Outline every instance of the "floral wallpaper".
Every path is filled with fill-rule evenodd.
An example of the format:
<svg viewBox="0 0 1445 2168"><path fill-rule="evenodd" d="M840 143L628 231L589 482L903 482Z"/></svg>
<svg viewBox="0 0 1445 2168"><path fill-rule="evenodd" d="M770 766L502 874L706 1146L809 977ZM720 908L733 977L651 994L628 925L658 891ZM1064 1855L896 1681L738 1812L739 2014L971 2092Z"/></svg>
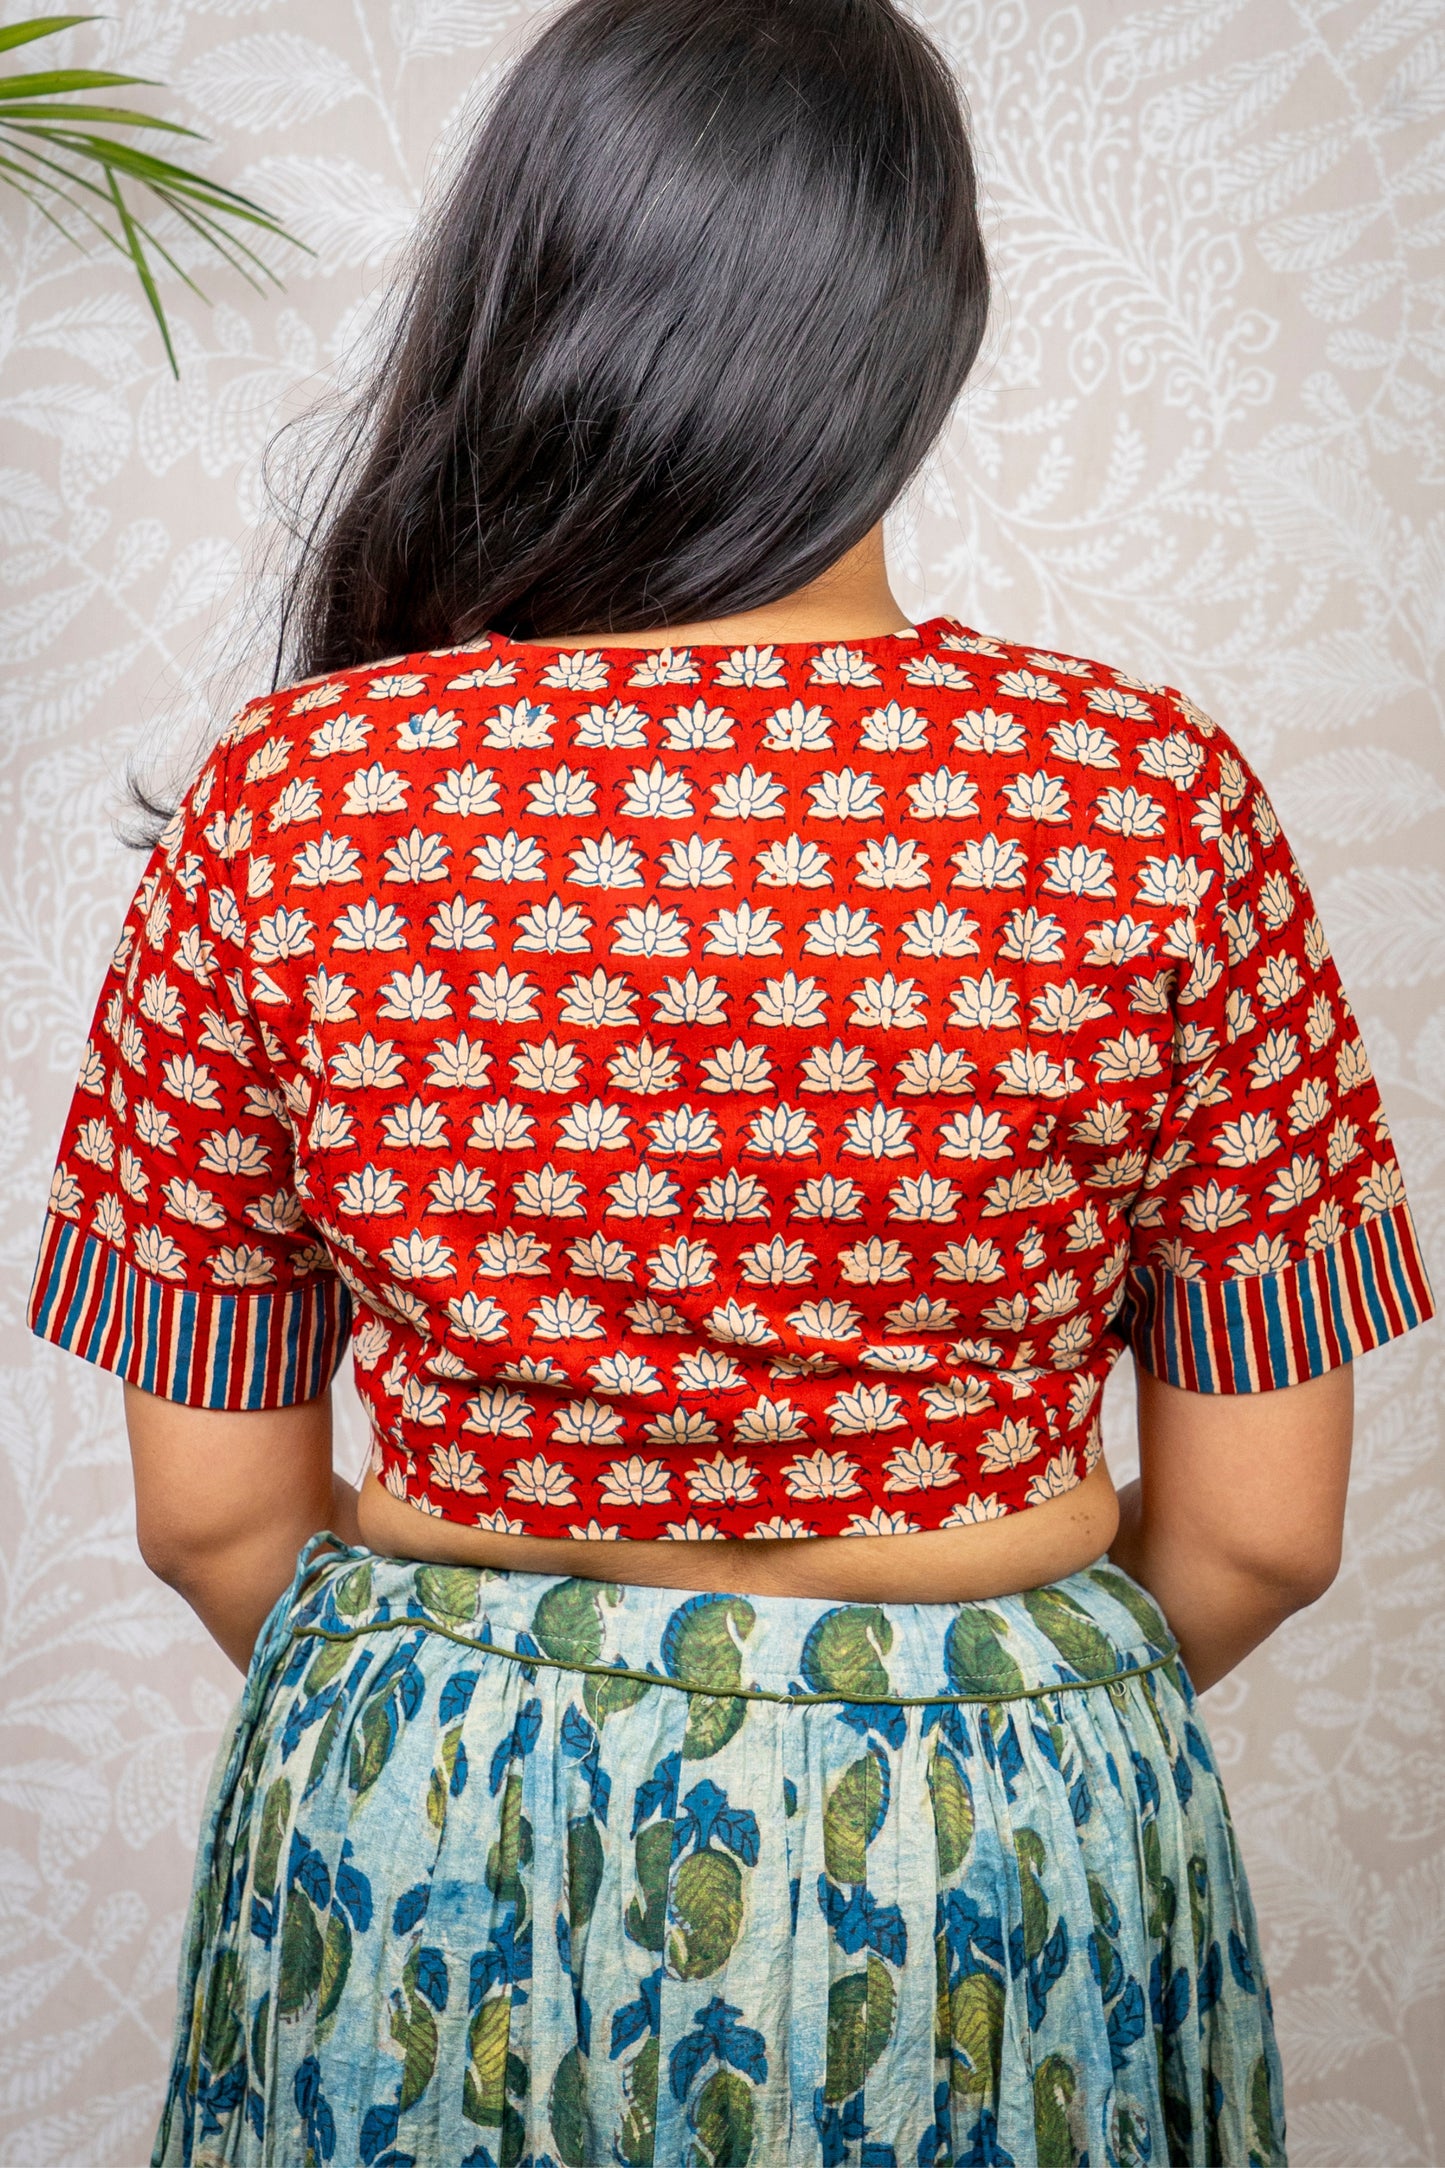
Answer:
<svg viewBox="0 0 1445 2168"><path fill-rule="evenodd" d="M212 309L176 291L177 385L126 267L79 257L17 201L0 202L0 1046L4 1371L0 1392L0 2096L0 2163L136 2168L147 2156L166 2055L179 1924L208 1764L237 1679L135 1552L118 1387L24 1333L22 1311L54 1146L104 963L140 863L114 840L128 758L184 767L228 710L265 684L262 451L279 420L308 406L352 349L441 154L536 10L497 0L130 0L121 13L67 36L72 60L165 79L163 109L218 137L197 159L277 209L316 253L278 252L279 296L197 264ZM1437 1288L1445 1281L1445 20L1440 0L924 0L920 11L957 63L974 113L999 290L993 331L953 430L893 523L898 586L913 609L952 608L983 629L1177 681L1236 734L1266 779L1314 890L1380 1078ZM1430 1327L1364 1360L1346 1561L1334 1588L1207 1697L1271 1957L1296 2168L1422 2168L1445 2157L1439 2050L1445 2004L1445 1733L1441 1721L1445 1519L1439 1452L1445 1345ZM1129 1473L1130 1380L1115 1373L1105 1425L1116 1478ZM362 1452L353 1402L338 1450L353 1471ZM0 24L34 10L0 0Z"/></svg>

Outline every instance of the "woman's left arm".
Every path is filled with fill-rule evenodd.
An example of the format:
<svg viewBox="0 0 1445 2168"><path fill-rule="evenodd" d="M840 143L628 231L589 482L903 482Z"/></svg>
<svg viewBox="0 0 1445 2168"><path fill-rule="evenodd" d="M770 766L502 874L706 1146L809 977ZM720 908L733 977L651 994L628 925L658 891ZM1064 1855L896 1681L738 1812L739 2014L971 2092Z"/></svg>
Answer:
<svg viewBox="0 0 1445 2168"><path fill-rule="evenodd" d="M264 1620L293 1577L298 1551L311 1535L327 1527L349 1542L358 1541L355 1489L333 1473L330 1392L305 1403L261 1411L216 1411L160 1398L127 1382L125 1408L134 1475L138 1543L148 1567L183 1596L224 1651L244 1671Z"/></svg>

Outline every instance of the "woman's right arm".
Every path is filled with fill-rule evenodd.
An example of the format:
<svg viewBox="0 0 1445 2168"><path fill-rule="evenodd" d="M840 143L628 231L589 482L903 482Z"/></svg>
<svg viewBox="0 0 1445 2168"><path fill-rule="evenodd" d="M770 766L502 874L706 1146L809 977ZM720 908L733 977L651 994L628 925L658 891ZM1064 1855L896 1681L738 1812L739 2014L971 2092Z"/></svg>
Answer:
<svg viewBox="0 0 1445 2168"><path fill-rule="evenodd" d="M1193 1683L1200 1692L1219 1680L1291 1615L1321 1597L1339 1569L1353 1427L1353 1373L1348 1363L1300 1383L1265 1392L1220 1394L1195 1392L1166 1383L1136 1363L1141 1476L1120 1490L1121 1525L1108 1555L1152 1594L1167 1616Z"/></svg>

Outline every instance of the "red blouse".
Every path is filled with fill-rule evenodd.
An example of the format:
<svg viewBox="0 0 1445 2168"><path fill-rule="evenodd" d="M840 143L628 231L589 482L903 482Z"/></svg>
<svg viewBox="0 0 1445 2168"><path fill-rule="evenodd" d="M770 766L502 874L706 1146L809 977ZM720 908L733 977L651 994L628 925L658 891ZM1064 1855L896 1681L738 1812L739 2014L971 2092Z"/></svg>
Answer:
<svg viewBox="0 0 1445 2168"><path fill-rule="evenodd" d="M157 1394L218 1409L281 1406L323 1392L349 1339L386 1486L428 1513L515 1533L668 1537L904 1532L994 1518L1066 1492L1098 1458L1100 1387L1123 1347L1164 1379L1211 1393L1274 1388L1325 1370L1408 1329L1434 1307L1375 1083L1309 893L1264 789L1235 744L1186 697L1090 661L1025 651L938 617L912 632L835 645L582 652L491 641L346 672L253 703L238 716L154 853L117 946L64 1134L32 1299L33 1329Z"/></svg>

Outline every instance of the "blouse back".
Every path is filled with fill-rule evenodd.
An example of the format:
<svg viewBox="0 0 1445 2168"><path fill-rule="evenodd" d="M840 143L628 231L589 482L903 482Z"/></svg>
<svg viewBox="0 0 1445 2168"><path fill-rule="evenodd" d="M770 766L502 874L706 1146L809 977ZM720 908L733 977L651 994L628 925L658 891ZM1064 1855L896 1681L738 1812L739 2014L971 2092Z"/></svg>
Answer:
<svg viewBox="0 0 1445 2168"><path fill-rule="evenodd" d="M386 1486L429 1513L516 1534L660 1537L892 1533L996 1518L1066 1492L1098 1458L1100 1387L1121 1351L1192 1390L1257 1391L1310 1376L1408 1328L1433 1307L1378 1092L1312 900L1265 791L1235 743L1185 696L1091 661L1018 649L940 616L907 633L839 645L564 652L497 640L346 672L248 705L187 795L140 884L103 993L62 1145L32 1304L34 1329L154 1392L216 1408L279 1406L320 1392L349 1341Z"/></svg>

